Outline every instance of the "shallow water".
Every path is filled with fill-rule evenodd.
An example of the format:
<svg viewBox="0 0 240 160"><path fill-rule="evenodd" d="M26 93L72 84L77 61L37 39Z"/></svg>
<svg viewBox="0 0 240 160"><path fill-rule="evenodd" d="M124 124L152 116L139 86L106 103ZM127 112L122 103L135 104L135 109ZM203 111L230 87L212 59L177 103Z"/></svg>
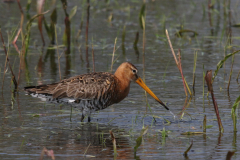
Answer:
<svg viewBox="0 0 240 160"><path fill-rule="evenodd" d="M207 96L207 87L203 83L203 74L208 70L215 71L217 63L227 54L239 49L239 38L240 32L239 28L231 27L232 33L232 48L226 47L229 36L226 32L229 22L229 17L224 15L224 6L222 1L215 4L211 16L213 23L210 27L207 2L202 0L190 2L186 0L176 1L172 0L168 1L148 1L146 5L146 41L145 56L142 51L142 30L139 26L138 16L142 3L141 1L111 1L108 6L105 2L91 1L89 29L89 44L93 44L96 71L110 71L115 37L118 37L115 56L117 59L113 66L114 70L124 61L130 61L138 68L139 74L145 81L149 88L168 106L175 117L161 106L151 97L147 95L147 106L144 90L133 82L131 85L131 90L127 98L121 102L99 112L92 114L92 123L80 123L81 112L73 109L71 114L71 107L62 105L47 104L24 93L23 86L37 85L59 81L57 50L53 49L47 50L50 42L45 29L43 29L46 46L42 48L42 43L36 20L32 23L30 44L27 58L21 66L22 71L20 77L20 91L14 95L12 93L11 76L9 68L5 76L4 86L0 98L0 114L1 118L0 139L0 159L39 159L43 147L54 151L55 159L77 159L81 158L110 159L115 158L109 130L112 130L116 138L118 159L225 159L228 151L236 151L231 159L240 159L239 144L239 132L233 132L233 122L231 116L231 108L240 92L240 86L235 80L240 69L239 63L240 59L239 53L235 55L231 84L228 92L227 87L231 65L231 58L226 61L225 65L219 72L213 83L215 97L218 103L220 115L225 132L220 135L211 96ZM76 4L78 8L77 13L72 19L71 26L72 37L70 54L66 59L63 46L58 53L63 54L60 59L61 77L68 77L93 71L92 56L92 51L90 46L86 57L85 39L86 17L86 6L85 1L69 1L67 9L68 13ZM12 35L14 28L18 27L20 20L20 13L17 3L6 3L0 2L0 19L1 29L6 44L8 40L7 32ZM195 92L193 97L186 100L181 77L176 65L164 33L164 28L168 29L175 52L181 48L183 73L192 90L194 52L198 51L197 58ZM56 3L58 17L57 22L58 44L63 45L64 21L65 16L60 1ZM17 76L19 69L19 55L11 44L9 58ZM179 39L174 34L182 24L185 29L190 29L199 33L196 38L187 35ZM134 157L134 148L143 126L149 126L147 134L143 136L143 141ZM237 23L239 0L231 1L232 17L232 24ZM5 59L5 54L1 46L0 51L0 78L2 83ZM202 132L204 115L206 115L208 128L206 134L181 135L186 132ZM79 28L82 15L83 17L83 30L77 43L74 39ZM44 9L51 11L45 15L48 23L53 7L49 1ZM139 31L138 53L133 47L136 31ZM32 16L36 14L36 3L32 2L29 14ZM193 140L193 145L187 157L182 156ZM160 130L169 130L167 138L162 137ZM126 25L124 47L122 43L122 33ZM107 17L113 13L113 22L108 22ZM16 43L21 49L21 39ZM184 114L181 120L181 113L185 106ZM237 129L240 129L238 121ZM26 4L21 4L25 8Z"/></svg>

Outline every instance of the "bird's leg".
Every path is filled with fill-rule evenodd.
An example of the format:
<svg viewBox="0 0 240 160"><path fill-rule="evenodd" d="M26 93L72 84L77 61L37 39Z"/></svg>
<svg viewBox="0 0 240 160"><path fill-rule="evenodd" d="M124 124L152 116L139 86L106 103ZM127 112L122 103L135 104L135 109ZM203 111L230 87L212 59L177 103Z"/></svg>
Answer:
<svg viewBox="0 0 240 160"><path fill-rule="evenodd" d="M92 121L91 120L91 110L88 114L88 122Z"/></svg>
<svg viewBox="0 0 240 160"><path fill-rule="evenodd" d="M156 123L157 122L155 118L153 116L154 123Z"/></svg>
<svg viewBox="0 0 240 160"><path fill-rule="evenodd" d="M85 117L83 113L82 115L81 120L81 122L83 122Z"/></svg>
<svg viewBox="0 0 240 160"><path fill-rule="evenodd" d="M88 122L91 122L91 118L89 114L88 118Z"/></svg>
<svg viewBox="0 0 240 160"><path fill-rule="evenodd" d="M92 121L91 120L91 112L87 110L83 110L82 112L82 116L81 121L82 123L83 121L87 114L88 118L88 122Z"/></svg>

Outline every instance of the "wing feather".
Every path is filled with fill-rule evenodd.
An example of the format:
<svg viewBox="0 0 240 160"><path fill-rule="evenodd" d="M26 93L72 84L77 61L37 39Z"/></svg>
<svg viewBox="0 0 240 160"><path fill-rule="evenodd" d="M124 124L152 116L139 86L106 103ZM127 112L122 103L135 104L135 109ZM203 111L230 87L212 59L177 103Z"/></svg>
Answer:
<svg viewBox="0 0 240 160"><path fill-rule="evenodd" d="M114 75L110 73L104 72L100 72L96 73L97 72L93 73L76 76L68 79L65 79L60 82L46 85L27 87L24 89L30 93L35 93L52 95L54 99L55 98L66 98L83 99L87 99L91 100L94 99L107 98L105 97L109 95L110 90L115 87L113 87L116 79Z"/></svg>

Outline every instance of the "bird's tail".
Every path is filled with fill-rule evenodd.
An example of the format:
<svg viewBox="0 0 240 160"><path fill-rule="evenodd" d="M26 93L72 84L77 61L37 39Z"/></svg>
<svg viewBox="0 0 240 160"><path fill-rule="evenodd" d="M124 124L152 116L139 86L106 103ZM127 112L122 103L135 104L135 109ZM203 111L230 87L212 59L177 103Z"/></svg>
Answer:
<svg viewBox="0 0 240 160"><path fill-rule="evenodd" d="M44 85L34 86L30 86L24 87L24 90L29 94L33 93L40 94L45 94L49 95L53 94L51 93L53 89L57 87L58 84L56 83L52 83L54 84Z"/></svg>
<svg viewBox="0 0 240 160"><path fill-rule="evenodd" d="M32 93L47 94L51 91L52 88L49 88L49 85L40 85L38 86L32 86L24 87L24 90L30 94ZM54 85L53 83L52 85Z"/></svg>
<svg viewBox="0 0 240 160"><path fill-rule="evenodd" d="M26 86L28 87L24 87L24 91L25 91L30 94L32 93L36 93L37 89L38 86Z"/></svg>

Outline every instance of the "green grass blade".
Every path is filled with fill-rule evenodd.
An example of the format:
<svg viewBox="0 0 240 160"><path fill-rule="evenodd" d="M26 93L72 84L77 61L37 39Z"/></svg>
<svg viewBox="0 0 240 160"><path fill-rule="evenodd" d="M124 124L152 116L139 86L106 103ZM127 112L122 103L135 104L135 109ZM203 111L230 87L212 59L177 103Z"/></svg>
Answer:
<svg viewBox="0 0 240 160"><path fill-rule="evenodd" d="M236 127L237 123L237 117L236 110L239 105L240 101L240 95L236 100L232 108L231 113L233 121L234 129L235 133L237 130L237 125Z"/></svg>
<svg viewBox="0 0 240 160"><path fill-rule="evenodd" d="M222 66L227 59L232 56L239 52L240 50L238 50L234 52L227 55L226 56L223 60L219 61L217 65L217 69L216 69L212 78L212 82L213 82L220 68L222 68Z"/></svg>

